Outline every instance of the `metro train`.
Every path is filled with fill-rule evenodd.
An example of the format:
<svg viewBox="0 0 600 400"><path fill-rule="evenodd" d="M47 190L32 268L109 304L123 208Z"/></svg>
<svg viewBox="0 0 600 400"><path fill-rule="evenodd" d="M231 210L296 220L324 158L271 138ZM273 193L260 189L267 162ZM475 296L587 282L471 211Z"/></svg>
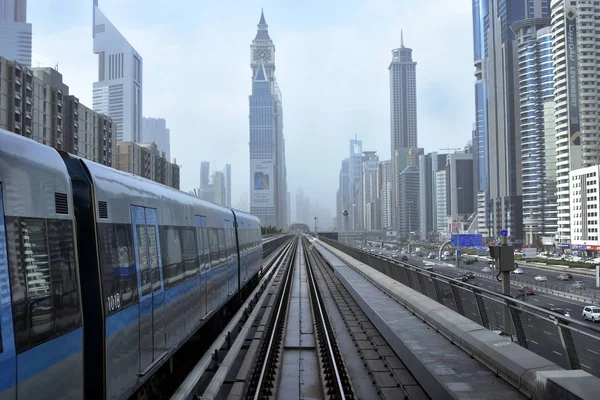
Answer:
<svg viewBox="0 0 600 400"><path fill-rule="evenodd" d="M261 228L257 217L213 204L172 188L59 151L8 131L0 130L0 399L120 399L130 397L180 347L260 270L262 263Z"/></svg>

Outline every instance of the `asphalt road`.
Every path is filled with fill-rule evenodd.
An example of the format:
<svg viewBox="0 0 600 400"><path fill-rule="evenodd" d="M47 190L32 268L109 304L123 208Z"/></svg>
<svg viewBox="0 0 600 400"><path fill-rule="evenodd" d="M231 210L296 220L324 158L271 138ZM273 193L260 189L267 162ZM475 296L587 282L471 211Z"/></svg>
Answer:
<svg viewBox="0 0 600 400"><path fill-rule="evenodd" d="M535 306L545 308L562 308L570 312L571 318L564 318L560 321L567 325L570 320L580 321L583 325L572 325L569 331L573 342L574 354L582 369L600 377L600 325L582 320L583 303L546 294L539 294L534 291L534 295L526 296L525 301ZM530 313L524 312L520 314L520 318L529 349L539 355L565 368L569 368L567 355L561 340L559 325L553 321L548 319L549 313L534 311ZM481 323L480 313L474 296L470 291L460 290L460 299L465 316L477 323ZM495 304L488 300L484 300L487 318L490 325L498 330L503 324L503 306ZM495 275L490 274L489 278L476 277L468 282L485 289L497 292L501 291L501 283L495 280ZM434 272L453 277L459 275L460 271L445 267L434 267ZM440 263L436 260L430 260L423 258L409 256L409 264L422 267L427 262ZM461 269L479 272L487 265L481 261L467 266L461 261ZM391 256L391 251L375 249L375 254L380 252L385 256ZM534 282L533 277L538 271L528 269L528 277ZM511 288L511 293L514 298L518 295L518 288Z"/></svg>

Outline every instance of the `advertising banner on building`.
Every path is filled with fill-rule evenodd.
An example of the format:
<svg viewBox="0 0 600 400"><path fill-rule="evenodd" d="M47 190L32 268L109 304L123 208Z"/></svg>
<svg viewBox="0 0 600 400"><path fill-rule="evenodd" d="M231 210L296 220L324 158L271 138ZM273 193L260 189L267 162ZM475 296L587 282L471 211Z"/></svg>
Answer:
<svg viewBox="0 0 600 400"><path fill-rule="evenodd" d="M568 114L569 122L569 136L571 145L581 145L580 122L579 99L579 81L578 64L577 41L577 13L573 10L567 10L565 17L566 51L567 85Z"/></svg>
<svg viewBox="0 0 600 400"><path fill-rule="evenodd" d="M256 207L274 207L275 202L274 197L275 176L274 175L274 164L273 160L255 159L250 159L251 177L251 206Z"/></svg>

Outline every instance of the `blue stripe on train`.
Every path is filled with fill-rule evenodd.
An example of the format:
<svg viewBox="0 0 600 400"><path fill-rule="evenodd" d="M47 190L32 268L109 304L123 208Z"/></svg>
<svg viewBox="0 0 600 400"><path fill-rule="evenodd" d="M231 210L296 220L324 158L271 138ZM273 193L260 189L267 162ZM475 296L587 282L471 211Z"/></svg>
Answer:
<svg viewBox="0 0 600 400"><path fill-rule="evenodd" d="M17 356L17 383L21 383L29 379L50 367L77 353L82 351L82 328L78 328L74 330L22 353ZM39 389L43 392L43 387Z"/></svg>
<svg viewBox="0 0 600 400"><path fill-rule="evenodd" d="M129 325L136 322L139 317L139 304L137 304L126 308L114 314L109 316L106 320L105 337L109 337L117 333ZM180 297L182 297L195 288L200 277L198 276L186 281L168 289L165 292L165 304L168 304ZM214 278L226 273L226 266L221 266L209 272L209 277ZM148 311L141 312L143 316L150 312L150 307L147 307Z"/></svg>

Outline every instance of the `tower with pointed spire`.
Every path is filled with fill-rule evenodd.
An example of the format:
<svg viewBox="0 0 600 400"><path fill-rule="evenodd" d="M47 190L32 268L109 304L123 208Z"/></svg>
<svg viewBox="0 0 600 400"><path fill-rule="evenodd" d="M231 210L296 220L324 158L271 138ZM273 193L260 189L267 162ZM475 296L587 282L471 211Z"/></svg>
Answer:
<svg viewBox="0 0 600 400"><path fill-rule="evenodd" d="M412 151L418 147L417 134L416 68L416 63L412 58L412 49L405 47L403 35L401 30L400 41L400 47L392 50L392 60L389 66L390 98L390 126L391 152L394 178L393 187L395 201L392 211L393 224L401 233L410 229L401 221L407 221L400 208L400 174L404 168L416 167L416 158L406 156ZM412 160L412 164L408 165L407 160Z"/></svg>
<svg viewBox="0 0 600 400"><path fill-rule="evenodd" d="M279 229L285 229L288 218L286 170L285 159L285 143L283 134L282 111L282 98L275 75L275 47L269 35L268 28L262 9L256 35L250 47L251 49L252 93L249 98L250 113L249 119L250 185L250 212L260 218L262 226L274 226Z"/></svg>

